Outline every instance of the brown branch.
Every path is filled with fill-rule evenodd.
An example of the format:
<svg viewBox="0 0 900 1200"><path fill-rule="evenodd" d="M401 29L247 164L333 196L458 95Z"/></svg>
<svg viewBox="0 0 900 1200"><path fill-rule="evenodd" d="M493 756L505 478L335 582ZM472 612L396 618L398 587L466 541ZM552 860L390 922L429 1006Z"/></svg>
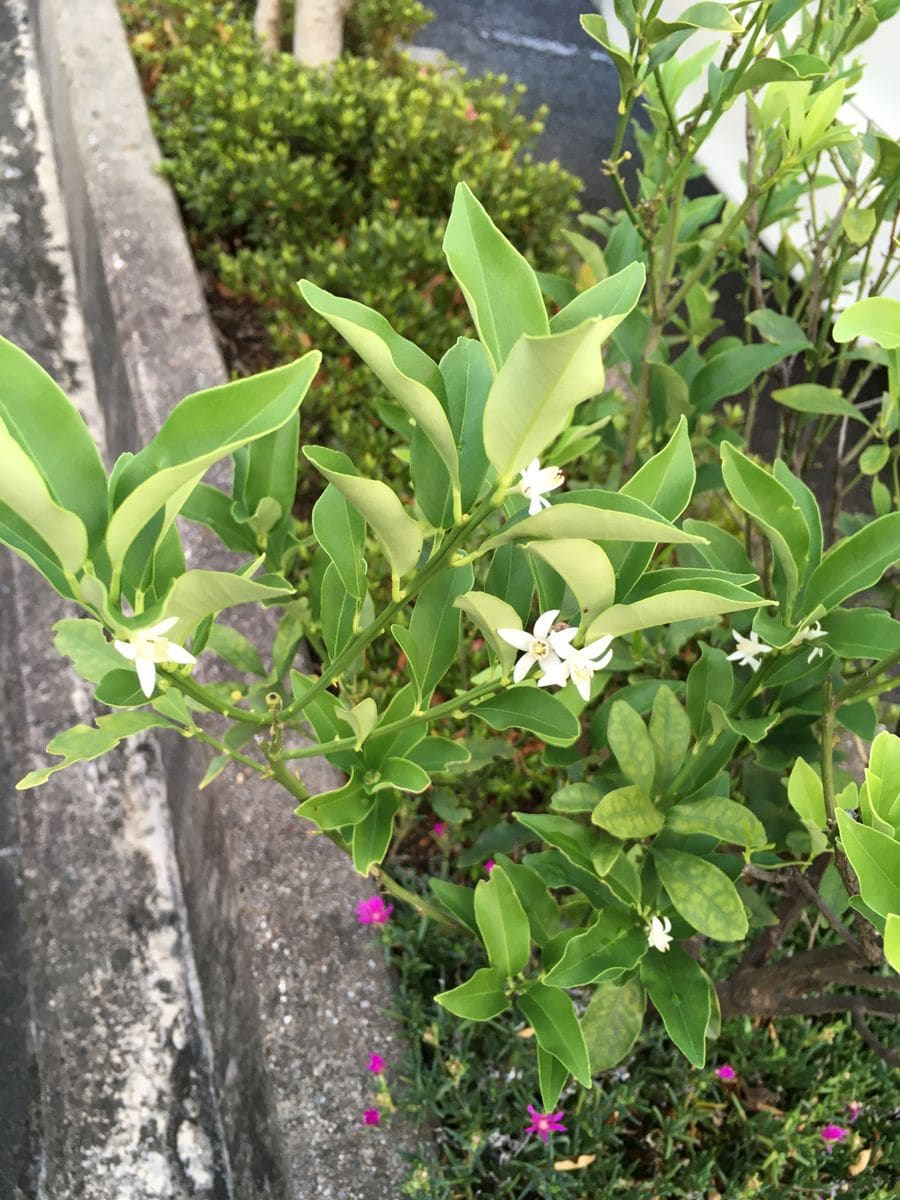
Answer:
<svg viewBox="0 0 900 1200"><path fill-rule="evenodd" d="M872 1030L865 1018L864 1010L854 1009L852 1015L854 1025L862 1038L871 1049L890 1065L896 1068L900 1068L900 1055L882 1043Z"/></svg>
<svg viewBox="0 0 900 1200"><path fill-rule="evenodd" d="M790 889L783 905L777 925L768 927L761 932L748 949L738 967L738 973L763 966L771 955L781 944L789 932L800 918L808 902L806 893L796 884L796 879L786 881ZM810 867L806 877L811 885L817 888L831 858L830 851L819 856Z"/></svg>

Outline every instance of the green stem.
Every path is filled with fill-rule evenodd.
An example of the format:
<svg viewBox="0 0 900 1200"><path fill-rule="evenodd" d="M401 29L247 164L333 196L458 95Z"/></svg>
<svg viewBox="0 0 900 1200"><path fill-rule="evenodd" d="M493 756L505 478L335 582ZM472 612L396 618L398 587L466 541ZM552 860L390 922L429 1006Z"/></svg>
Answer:
<svg viewBox="0 0 900 1200"><path fill-rule="evenodd" d="M411 906L423 916L434 921L442 926L456 930L463 928L459 922L455 921L429 901L407 889L388 874L381 866L373 864L369 869L370 874L374 877L378 884L396 898Z"/></svg>
<svg viewBox="0 0 900 1200"><path fill-rule="evenodd" d="M851 678L837 693L837 699L843 704L869 690L890 667L900 662L900 649L886 656L871 666Z"/></svg>
<svg viewBox="0 0 900 1200"><path fill-rule="evenodd" d="M228 757L247 766L261 774L268 774L268 768L258 761L236 750L229 748L225 743L214 737L201 728L195 726L185 731L185 736L191 737L215 750L220 754Z"/></svg>
<svg viewBox="0 0 900 1200"><path fill-rule="evenodd" d="M164 668L160 668L162 674L172 682L178 690L189 696L208 709L240 722L266 727L270 722L268 715L238 708L226 701L222 700L192 678Z"/></svg>
<svg viewBox="0 0 900 1200"><path fill-rule="evenodd" d="M823 705L821 759L823 788L826 819L826 827L829 837L833 836L836 825L836 809L833 756L835 736L835 708L832 682L829 677L823 684Z"/></svg>

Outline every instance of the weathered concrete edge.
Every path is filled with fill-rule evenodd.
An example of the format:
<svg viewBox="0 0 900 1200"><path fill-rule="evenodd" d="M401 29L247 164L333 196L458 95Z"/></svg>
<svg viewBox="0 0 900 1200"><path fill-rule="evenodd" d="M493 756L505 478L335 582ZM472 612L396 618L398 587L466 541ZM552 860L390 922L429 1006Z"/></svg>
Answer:
<svg viewBox="0 0 900 1200"><path fill-rule="evenodd" d="M308 842L285 806L274 812L271 797L245 784L224 784L193 794L203 764L190 745L173 754L166 746L169 801L200 980L211 1029L216 1080L238 1196L313 1197L370 1200L397 1195L402 1168L395 1148L347 1127L366 1098L363 1077L364 1049L391 1044L392 1030L380 1011L389 1004L389 987L379 958L353 923L352 907L363 886L324 838ZM155 171L159 157L114 0L30 0L38 35L39 61L59 162L92 358L113 453L138 446L155 432L170 407L185 394L222 381L225 373L172 193ZM199 536L187 546L191 566L220 566ZM308 782L319 791L332 785L334 776L323 762ZM272 960L272 945L294 956L290 964Z"/></svg>

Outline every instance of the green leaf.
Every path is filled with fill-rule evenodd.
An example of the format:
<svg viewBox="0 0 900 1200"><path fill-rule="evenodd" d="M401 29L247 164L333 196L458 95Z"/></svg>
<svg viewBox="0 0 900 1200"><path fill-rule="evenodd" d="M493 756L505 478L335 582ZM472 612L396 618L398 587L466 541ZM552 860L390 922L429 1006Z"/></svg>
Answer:
<svg viewBox="0 0 900 1200"><path fill-rule="evenodd" d="M563 1089L570 1078L568 1070L555 1056L545 1051L542 1046L538 1043L537 1050L538 1071L542 1105L545 1113L553 1110Z"/></svg>
<svg viewBox="0 0 900 1200"><path fill-rule="evenodd" d="M855 659L878 659L900 651L900 622L881 609L867 608L842 609L838 608L822 618L822 627L827 633L826 644L840 657Z"/></svg>
<svg viewBox="0 0 900 1200"><path fill-rule="evenodd" d="M781 405L803 413L843 416L868 424L864 415L851 403L844 399L839 389L831 388L816 384L803 384L785 388L777 389L772 392L772 398Z"/></svg>
<svg viewBox="0 0 900 1200"><path fill-rule="evenodd" d="M690 386L691 400L697 411L704 413L710 412L718 401L744 392L758 376L786 358L802 349L806 343L801 344L757 345L747 345L724 351L707 362L694 377Z"/></svg>
<svg viewBox="0 0 900 1200"><path fill-rule="evenodd" d="M329 563L322 577L319 606L321 612L322 634L329 662L333 662L338 655L346 648L354 634L354 628L359 610L359 603L348 592L340 578L333 563Z"/></svg>
<svg viewBox="0 0 900 1200"><path fill-rule="evenodd" d="M603 981L597 984L581 1022L582 1030L589 1056L591 1072L594 1076L617 1065L628 1056L641 1032L646 1004L646 995L638 979L634 976L623 983Z"/></svg>
<svg viewBox="0 0 900 1200"><path fill-rule="evenodd" d="M421 527L409 515L394 492L382 481L360 477L350 459L344 453L316 446L304 446L303 454L345 497L367 521L381 545L389 561L392 575L398 577L412 570L418 562L422 550L423 538Z"/></svg>
<svg viewBox="0 0 900 1200"><path fill-rule="evenodd" d="M711 986L708 977L696 961L677 945L672 945L667 952L649 952L641 962L641 979L672 1040L695 1067L702 1068L706 1060L706 1031L711 1012Z"/></svg>
<svg viewBox="0 0 900 1200"><path fill-rule="evenodd" d="M579 721L563 703L536 687L523 685L511 687L471 709L472 714L494 729L501 730L516 728L536 734L551 745L567 746L576 740L581 730Z"/></svg>
<svg viewBox="0 0 900 1200"><path fill-rule="evenodd" d="M545 984L564 988L580 987L602 979L614 979L635 967L647 951L648 945L645 931L634 923L633 917L607 909L600 913L594 923L588 930L573 937L567 944L562 957L544 977Z"/></svg>
<svg viewBox="0 0 900 1200"><path fill-rule="evenodd" d="M790 491L767 471L758 466L727 443L722 444L722 468L725 485L734 500L762 529L770 541L775 555L784 575L786 592L785 607L789 608L804 576L809 556L810 541L809 532L801 510Z"/></svg>
<svg viewBox="0 0 900 1200"><path fill-rule="evenodd" d="M656 784L663 791L679 771L687 754L691 738L690 722L684 709L670 689L660 688L654 699L648 729L656 764Z"/></svg>
<svg viewBox="0 0 900 1200"><path fill-rule="evenodd" d="M429 886L440 903L461 923L477 935L479 930L475 919L474 900L474 889L451 883L432 876L429 880ZM501 983L505 981L501 975Z"/></svg>
<svg viewBox="0 0 900 1200"><path fill-rule="evenodd" d="M886 925L884 935L884 952L888 963L896 972L900 973L900 916L896 913L889 913L886 917Z"/></svg>
<svg viewBox="0 0 900 1200"><path fill-rule="evenodd" d="M714 0L703 0L686 8L673 22L655 18L649 24L647 32L648 39L653 43L673 32L687 28L704 29L732 34L742 34L744 30L726 4L714 2Z"/></svg>
<svg viewBox="0 0 900 1200"><path fill-rule="evenodd" d="M548 333L549 325L537 278L527 261L499 230L465 183L458 183L443 243L443 249L452 273L460 285L480 337L499 371L521 335L539 336Z"/></svg>
<svg viewBox="0 0 900 1200"><path fill-rule="evenodd" d="M284 517L289 517L296 497L300 420L296 411L284 425L254 442L248 447L235 451L235 484L240 483L240 493L235 486L235 498L252 517L268 504L271 515L265 529L251 521L258 533L267 533ZM242 459L240 469L237 464Z"/></svg>
<svg viewBox="0 0 900 1200"><path fill-rule="evenodd" d="M315 350L292 364L188 396L174 408L159 431L149 444L125 466L116 483L114 508L106 534L106 545L113 571L120 570L130 548L149 521L162 512L162 521L156 536L157 545L209 467L235 450L278 429L294 416L317 372L322 356Z"/></svg>
<svg viewBox="0 0 900 1200"><path fill-rule="evenodd" d="M596 840L595 835L586 826L564 817L548 814L516 812L515 816L520 823L548 844L557 848L576 866L590 871L592 853Z"/></svg>
<svg viewBox="0 0 900 1200"><path fill-rule="evenodd" d="M532 937L539 946L544 947L560 930L560 916L558 907L538 873L523 864L514 862L502 854L497 854L495 860L510 880L528 917Z"/></svg>
<svg viewBox="0 0 900 1200"><path fill-rule="evenodd" d="M64 618L53 625L54 644L58 653L71 659L75 670L84 680L98 683L108 672L125 667L125 661L105 635L101 624L93 620L80 618Z"/></svg>
<svg viewBox="0 0 900 1200"><path fill-rule="evenodd" d="M584 1087L591 1088L590 1066L582 1032L571 999L563 990L536 982L529 987L528 991L517 998L517 1004L534 1030L538 1044L548 1053L554 1055Z"/></svg>
<svg viewBox="0 0 900 1200"><path fill-rule="evenodd" d="M354 825L352 837L352 856L355 870L361 875L366 876L372 864L381 862L388 850L393 834L395 818L401 803L398 797L381 793L377 796L373 806L361 821Z"/></svg>
<svg viewBox="0 0 900 1200"><path fill-rule="evenodd" d="M107 479L100 455L79 412L50 376L22 350L0 336L0 421L32 462L59 507L77 516L87 531L92 546L102 537L107 518ZM4 452L4 475L7 456Z"/></svg>
<svg viewBox="0 0 900 1200"><path fill-rule="evenodd" d="M748 67L734 86L735 95L744 90L754 90L773 82L792 82L803 79L816 78L826 75L830 69L828 63L812 55L801 53L786 55L780 59L769 57L757 60Z"/></svg>
<svg viewBox="0 0 900 1200"><path fill-rule="evenodd" d="M313 821L323 830L337 829L347 825L354 825L363 820L374 804L373 798L366 793L360 780L354 775L342 788L310 797L296 808L295 815Z"/></svg>
<svg viewBox="0 0 900 1200"><path fill-rule="evenodd" d="M731 612L741 611L771 603L759 597L737 599L735 593L741 590L708 580L703 590L692 588L673 588L669 591L625 604L616 604L598 616L589 627L585 635L586 642L605 635L617 637L636 631L680 621L716 616Z"/></svg>
<svg viewBox="0 0 900 1200"><path fill-rule="evenodd" d="M376 702L368 696L350 710L337 709L336 715L350 726L356 736L355 750L360 750L377 723L378 717Z"/></svg>
<svg viewBox="0 0 900 1200"><path fill-rule="evenodd" d="M443 379L436 363L421 349L395 332L388 321L377 312L358 302L334 296L307 280L301 280L299 286L304 299L339 332L371 368L391 394L428 437L444 464L454 485L459 486L459 463L454 436L444 407L446 400Z"/></svg>
<svg viewBox="0 0 900 1200"><path fill-rule="evenodd" d="M119 712L97 718L95 727L80 724L54 736L46 748L49 754L62 757L62 761L48 767L32 771L16 784L16 790L25 790L42 785L56 772L80 762L91 761L110 751L125 738L153 728L171 728L173 723L153 713Z"/></svg>
<svg viewBox="0 0 900 1200"><path fill-rule="evenodd" d="M834 340L841 343L853 340L857 336L869 337L886 350L900 348L900 301L887 297L868 297L852 304L840 315L832 330Z"/></svg>
<svg viewBox="0 0 900 1200"><path fill-rule="evenodd" d="M482 544L483 552L522 538L584 538L592 540L683 544L703 542L701 538L685 533L667 522L620 509L561 500L536 514L514 522L508 522L501 531Z"/></svg>
<svg viewBox="0 0 900 1200"><path fill-rule="evenodd" d="M474 577L471 565L460 567L446 567L425 584L417 597L411 617L405 647L416 685L420 703L426 702L439 682L456 659L459 647L460 613L455 601L472 589Z"/></svg>
<svg viewBox="0 0 900 1200"><path fill-rule="evenodd" d="M600 612L609 607L615 599L616 580L612 565L605 551L591 541L576 538L570 539L561 538L553 540L527 542L523 547L527 552L538 556L562 577L573 594L579 606L579 623L588 622Z"/></svg>
<svg viewBox="0 0 900 1200"><path fill-rule="evenodd" d="M506 977L513 977L523 970L530 957L531 942L529 921L515 888L501 866L495 865L488 880L481 880L475 888L474 907L476 921L491 964Z"/></svg>
<svg viewBox="0 0 900 1200"><path fill-rule="evenodd" d="M753 744L759 743L767 736L769 732L782 718L782 714L776 711L759 718L736 718L731 715L720 705L711 701L708 708L714 734L727 729L732 731Z"/></svg>
<svg viewBox="0 0 900 1200"><path fill-rule="evenodd" d="M473 620L485 637L491 650L499 662L504 676L511 670L518 653L516 649L499 636L498 630L502 628L511 629L521 628L521 622L516 611L503 600L489 593L472 590L454 599L454 605Z"/></svg>
<svg viewBox="0 0 900 1200"><path fill-rule="evenodd" d="M418 795L430 786L431 781L427 773L415 763L405 759L391 756L384 759L380 766L380 779L371 785L367 784L367 790L376 793L386 789L394 789Z"/></svg>
<svg viewBox="0 0 900 1200"><path fill-rule="evenodd" d="M347 592L356 600L362 601L366 593L366 562L364 556L365 534L365 521L335 485L329 484L317 501L312 511L312 524L313 532L319 544L331 560Z"/></svg>
<svg viewBox="0 0 900 1200"><path fill-rule="evenodd" d="M689 533L704 537L709 545L699 545L687 554L700 556L710 567L740 575L748 576L754 573L754 568L749 559L743 545L737 538L707 521L688 519L683 522L684 529Z"/></svg>
<svg viewBox="0 0 900 1200"><path fill-rule="evenodd" d="M600 797L598 790L591 784L584 782L578 782L566 785L554 792L550 799L550 807L555 811L560 813L573 812L591 812L595 807Z"/></svg>
<svg viewBox="0 0 900 1200"><path fill-rule="evenodd" d="M600 350L605 335L603 318L585 321L572 330L542 337L524 336L517 341L497 375L486 402L483 421L484 448L501 481L508 482L533 459L539 456L564 429L577 405L604 390L604 373Z"/></svg>
<svg viewBox="0 0 900 1200"><path fill-rule="evenodd" d="M613 332L637 304L646 279L646 271L642 263L633 262L617 273L607 277L578 295L562 308L550 321L550 333L561 333L574 328L586 320L601 318L607 323L606 337Z"/></svg>
<svg viewBox="0 0 900 1200"><path fill-rule="evenodd" d="M855 206L849 206L843 213L841 222L844 233L850 242L857 246L863 246L869 241L875 229L877 221L876 214L873 208L861 209ZM898 331L900 331L900 321L898 321Z"/></svg>
<svg viewBox="0 0 900 1200"><path fill-rule="evenodd" d="M589 13L580 15L580 23L585 32L601 45L614 64L619 76L621 91L624 93L630 90L634 82L634 70L631 60L623 49L614 46L610 39L606 19L597 13Z"/></svg>
<svg viewBox="0 0 900 1200"><path fill-rule="evenodd" d="M134 669L120 666L106 674L97 685L94 697L97 703L112 708L121 708L125 709L142 707L149 702L141 687ZM158 685L154 693L158 695Z"/></svg>
<svg viewBox="0 0 900 1200"><path fill-rule="evenodd" d="M236 552L254 555L258 553L257 539L252 529L234 516L232 499L217 489L200 482L183 503L180 514L183 518L203 525L212 530L227 548Z"/></svg>
<svg viewBox="0 0 900 1200"><path fill-rule="evenodd" d="M190 570L176 580L165 601L165 615L178 617L178 622L167 635L170 640L181 643L206 617L215 615L225 609L246 603L257 603L292 596L294 591L289 587L271 586L240 576L220 571Z"/></svg>
<svg viewBox="0 0 900 1200"><path fill-rule="evenodd" d="M488 1020L498 1015L510 1006L510 1002L505 993L505 977L501 971L491 968L481 968L463 984L455 988L436 995L435 1000L449 1011L462 1018L479 1021Z"/></svg>
<svg viewBox="0 0 900 1200"><path fill-rule="evenodd" d="M705 834L714 837L719 841L752 848L764 845L767 841L766 831L759 819L745 806L720 796L712 796L694 801L677 804L666 813L665 824L671 832L681 835Z"/></svg>
<svg viewBox="0 0 900 1200"><path fill-rule="evenodd" d="M745 320L756 329L765 340L777 344L787 344L793 347L802 346L807 349L812 348L799 324L793 319L770 308L762 308L750 313Z"/></svg>
<svg viewBox="0 0 900 1200"><path fill-rule="evenodd" d="M900 913L900 841L887 834L856 821L846 812L838 810L836 814L841 841L859 881L862 900L883 918L892 913Z"/></svg>
<svg viewBox="0 0 900 1200"><path fill-rule="evenodd" d="M819 606L829 612L849 597L877 583L888 568L900 561L900 511L876 519L854 534L840 541L827 552L812 574L807 585L804 601L805 613L810 614Z"/></svg>
<svg viewBox="0 0 900 1200"><path fill-rule="evenodd" d="M631 785L608 792L595 807L591 817L592 823L605 829L616 837L625 839L649 837L660 831L664 822L663 814L654 806L647 795L640 787Z"/></svg>
<svg viewBox="0 0 900 1200"><path fill-rule="evenodd" d="M80 517L58 504L33 460L0 418L0 460L4 464L0 476L0 501L10 507L47 545L68 573L73 574L81 568L88 556L88 533ZM68 469L61 464L57 471L63 473Z"/></svg>
<svg viewBox="0 0 900 1200"><path fill-rule="evenodd" d="M710 728L709 704L714 702L725 708L730 702L734 684L733 671L725 652L701 643L701 656L688 673L686 687L686 707L694 735L698 738Z"/></svg>
<svg viewBox="0 0 900 1200"><path fill-rule="evenodd" d="M266 672L255 646L245 636L229 626L214 624L211 629L206 647L238 670L253 675L264 676Z"/></svg>
<svg viewBox="0 0 900 1200"><path fill-rule="evenodd" d="M722 870L702 858L677 850L653 848L653 857L658 875L674 906L681 916L699 932L718 941L739 941L746 935L748 926L746 914L734 884Z"/></svg>
<svg viewBox="0 0 900 1200"><path fill-rule="evenodd" d="M648 796L652 792L655 769L654 751L647 729L638 713L624 701L614 701L610 712L607 729L608 743L624 776Z"/></svg>
<svg viewBox="0 0 900 1200"><path fill-rule="evenodd" d="M879 474L886 464L890 456L890 448L884 444L867 446L860 455L858 461L859 470L865 475L872 476Z"/></svg>
<svg viewBox="0 0 900 1200"><path fill-rule="evenodd" d="M471 761L471 752L462 742L432 734L424 738L414 747L408 751L408 759L425 770L429 775L457 768ZM452 819L457 820L462 818L458 815Z"/></svg>

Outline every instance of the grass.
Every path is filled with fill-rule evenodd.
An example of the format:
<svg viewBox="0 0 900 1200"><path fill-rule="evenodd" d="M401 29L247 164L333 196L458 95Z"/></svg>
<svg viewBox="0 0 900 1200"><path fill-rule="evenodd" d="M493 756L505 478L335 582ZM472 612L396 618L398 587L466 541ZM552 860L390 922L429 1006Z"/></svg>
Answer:
<svg viewBox="0 0 900 1200"><path fill-rule="evenodd" d="M900 1170L900 1078L863 1046L847 1018L785 1020L776 1027L741 1018L725 1022L706 1069L694 1070L655 1025L648 1028L638 1051L619 1068L600 1077L590 1093L573 1087L559 1100L568 1133L553 1135L548 1147L525 1133L527 1103L540 1107L534 1047L511 1019L466 1024L433 1003L432 995L459 982L477 966L473 941L455 937L400 906L383 932L385 952L397 980L397 1016L408 1039L408 1055L390 1071L392 1098L400 1114L423 1131L420 1155L411 1161L404 1195L432 1200L608 1200L778 1200L829 1197L889 1200ZM819 1132L829 1122L849 1127L851 1135L828 1155ZM558 1171L553 1163L593 1154L597 1158L579 1170ZM736 1068L737 1082L720 1084L713 1069L724 1061ZM849 1123L848 1101L864 1105L856 1122ZM883 1022L880 1035L889 1042L892 1030Z"/></svg>

